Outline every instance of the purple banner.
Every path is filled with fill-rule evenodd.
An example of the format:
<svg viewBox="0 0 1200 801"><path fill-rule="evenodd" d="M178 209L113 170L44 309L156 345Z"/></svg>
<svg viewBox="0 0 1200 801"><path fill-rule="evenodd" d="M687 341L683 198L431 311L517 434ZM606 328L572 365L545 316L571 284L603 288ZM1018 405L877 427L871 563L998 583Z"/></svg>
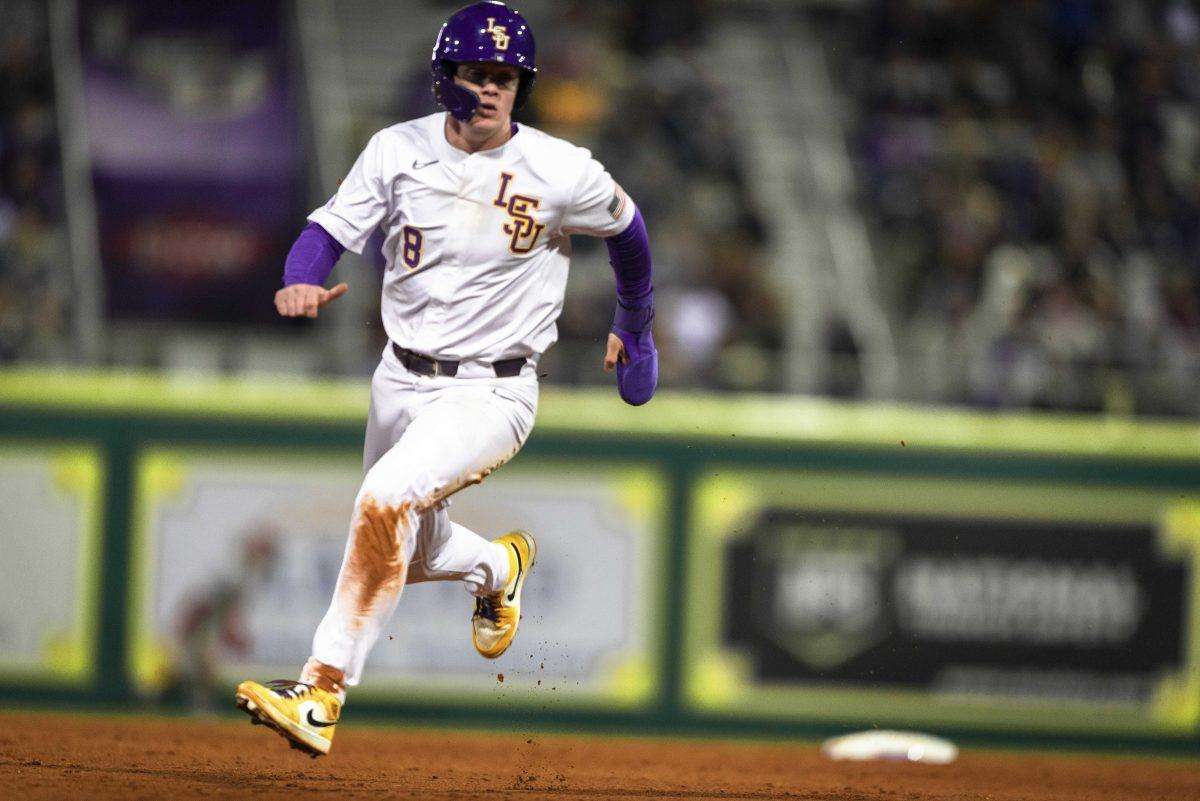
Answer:
<svg viewBox="0 0 1200 801"><path fill-rule="evenodd" d="M253 3L253 15L244 15L244 4L169 4L170 12L136 3L88 3L82 29L85 45L84 88L109 310L113 317L222 322L274 320L271 298L280 281L284 255L304 219L303 162L297 131L299 114L281 35L278 3Z"/></svg>

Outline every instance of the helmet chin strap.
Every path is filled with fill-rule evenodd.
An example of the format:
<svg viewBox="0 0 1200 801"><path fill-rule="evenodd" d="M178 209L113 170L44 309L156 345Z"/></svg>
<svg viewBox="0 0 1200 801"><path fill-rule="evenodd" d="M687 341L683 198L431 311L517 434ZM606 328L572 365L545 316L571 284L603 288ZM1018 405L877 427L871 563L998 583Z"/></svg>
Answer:
<svg viewBox="0 0 1200 801"><path fill-rule="evenodd" d="M474 115L474 109L470 110L462 110L457 112L450 112L460 123L468 123Z"/></svg>
<svg viewBox="0 0 1200 801"><path fill-rule="evenodd" d="M441 79L441 83L436 94L437 99L450 114L461 122L467 122L473 117L479 105L480 101L478 94L464 87L456 85L451 77L447 76Z"/></svg>

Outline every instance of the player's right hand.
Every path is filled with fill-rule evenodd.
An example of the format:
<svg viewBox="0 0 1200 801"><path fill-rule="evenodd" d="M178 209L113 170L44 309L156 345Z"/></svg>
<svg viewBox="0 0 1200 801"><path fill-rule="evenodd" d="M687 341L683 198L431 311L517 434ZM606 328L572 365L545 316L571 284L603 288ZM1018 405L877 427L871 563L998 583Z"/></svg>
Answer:
<svg viewBox="0 0 1200 801"><path fill-rule="evenodd" d="M320 309L343 295L348 289L347 283L341 283L328 290L320 286L308 284L293 284L278 291L275 296L275 304L280 316L291 317L306 316L312 318L316 318Z"/></svg>

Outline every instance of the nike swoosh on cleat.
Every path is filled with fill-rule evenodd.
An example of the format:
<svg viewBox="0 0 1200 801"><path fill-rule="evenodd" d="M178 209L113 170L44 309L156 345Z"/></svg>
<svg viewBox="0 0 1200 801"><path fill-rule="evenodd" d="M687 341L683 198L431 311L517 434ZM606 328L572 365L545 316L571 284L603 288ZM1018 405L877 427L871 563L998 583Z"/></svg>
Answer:
<svg viewBox="0 0 1200 801"><path fill-rule="evenodd" d="M523 570L522 562L520 552L518 548L514 544L510 543L510 547L514 550L518 564L517 581L514 581L514 591L507 596L507 600L510 602L514 601L517 584L522 574Z"/></svg>
<svg viewBox="0 0 1200 801"><path fill-rule="evenodd" d="M326 722L315 719L313 715L313 712L310 708L307 712L307 721L310 725L321 728L336 725L337 720Z"/></svg>
<svg viewBox="0 0 1200 801"><path fill-rule="evenodd" d="M430 161L424 162L419 162L418 160L414 160L412 167L412 169L419 169L438 163L439 160L435 159Z"/></svg>

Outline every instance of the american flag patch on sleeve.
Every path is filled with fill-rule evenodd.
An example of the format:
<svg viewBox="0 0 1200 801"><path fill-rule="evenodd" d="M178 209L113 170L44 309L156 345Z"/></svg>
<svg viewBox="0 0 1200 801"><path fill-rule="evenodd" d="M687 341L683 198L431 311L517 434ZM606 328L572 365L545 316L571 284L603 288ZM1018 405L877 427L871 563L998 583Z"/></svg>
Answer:
<svg viewBox="0 0 1200 801"><path fill-rule="evenodd" d="M619 220L626 204L626 195L620 185L614 182L614 194L607 208L607 210L612 217Z"/></svg>

